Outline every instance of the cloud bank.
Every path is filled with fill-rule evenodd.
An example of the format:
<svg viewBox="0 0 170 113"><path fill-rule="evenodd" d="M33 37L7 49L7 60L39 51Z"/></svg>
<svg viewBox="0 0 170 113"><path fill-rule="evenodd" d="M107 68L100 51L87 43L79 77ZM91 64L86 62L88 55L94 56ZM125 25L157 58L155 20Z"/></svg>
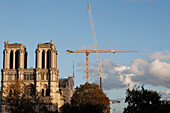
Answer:
<svg viewBox="0 0 170 113"><path fill-rule="evenodd" d="M169 89L165 91L163 91L161 92L161 96L165 99L170 99L170 89Z"/></svg>
<svg viewBox="0 0 170 113"><path fill-rule="evenodd" d="M165 86L166 88L170 88L170 64L159 60L160 59L156 59L152 61L148 61L141 59L135 59L132 63L131 67L130 72L136 76L134 76L132 77L132 81L138 82L144 84L150 84L154 86Z"/></svg>
<svg viewBox="0 0 170 113"><path fill-rule="evenodd" d="M138 58L134 59L131 63L129 67L117 64L116 64L108 59L104 59L102 60L103 76L103 88L107 90L115 89L128 88L133 88L135 84L140 84L156 86L161 86L166 87L168 90L160 93L162 94L164 98L170 98L170 63L169 64L170 58L170 51L160 52L159 51L157 52L148 54L147 58L146 59ZM90 78L93 77L97 82L97 84L99 80L98 73L98 69L96 64L92 64L90 67ZM79 63L79 65L82 65L80 69L84 68L83 72L85 72L85 67L82 67L82 66L86 66L82 63Z"/></svg>

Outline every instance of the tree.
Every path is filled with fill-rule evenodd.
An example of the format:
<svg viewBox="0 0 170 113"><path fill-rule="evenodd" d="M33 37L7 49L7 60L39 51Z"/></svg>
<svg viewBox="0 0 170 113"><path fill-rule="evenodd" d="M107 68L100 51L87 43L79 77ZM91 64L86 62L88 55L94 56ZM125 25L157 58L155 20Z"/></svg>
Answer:
<svg viewBox="0 0 170 113"><path fill-rule="evenodd" d="M5 89L3 93L4 93L5 98L3 99L5 106L6 111L14 113L35 113L39 111L40 108L41 110L41 103L43 103L43 102L40 98L40 96L36 95L35 96L35 91L32 91L29 86L28 88L23 82L19 80L16 80L10 84L7 88L3 88Z"/></svg>
<svg viewBox="0 0 170 113"><path fill-rule="evenodd" d="M161 106L160 106L158 111L160 112L158 113L170 113L170 101L165 100L161 100Z"/></svg>
<svg viewBox="0 0 170 113"><path fill-rule="evenodd" d="M60 111L63 113L109 113L110 111L110 105L109 98L104 94L102 89L99 89L99 86L93 83L94 84L85 83L87 84L82 85L81 86L76 88L74 93L71 99L71 105L68 104L68 103L61 107ZM66 110L66 109L70 109L70 112Z"/></svg>
<svg viewBox="0 0 170 113"><path fill-rule="evenodd" d="M71 104L70 103L66 103L60 108L60 112L63 113L71 113Z"/></svg>
<svg viewBox="0 0 170 113"><path fill-rule="evenodd" d="M128 105L127 108L125 108L123 113L158 113L158 110L161 104L160 98L162 97L155 91L149 90L144 89L144 87L142 85L140 90L140 86L138 87L134 87L132 90L128 89L127 89L126 93L126 97L125 102L129 104Z"/></svg>

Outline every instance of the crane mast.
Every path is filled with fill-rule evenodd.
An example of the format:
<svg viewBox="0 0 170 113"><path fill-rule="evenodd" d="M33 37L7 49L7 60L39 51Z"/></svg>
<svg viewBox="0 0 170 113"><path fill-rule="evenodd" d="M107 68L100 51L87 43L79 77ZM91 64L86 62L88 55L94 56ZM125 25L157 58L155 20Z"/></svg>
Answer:
<svg viewBox="0 0 170 113"><path fill-rule="evenodd" d="M91 9L89 2L88 5L88 10L90 22L92 31L93 40L96 52L98 49L97 42L95 33L93 21ZM99 71L100 81L100 90L102 87L102 75L103 71L102 73L102 68L99 55L97 51L96 53L97 61Z"/></svg>

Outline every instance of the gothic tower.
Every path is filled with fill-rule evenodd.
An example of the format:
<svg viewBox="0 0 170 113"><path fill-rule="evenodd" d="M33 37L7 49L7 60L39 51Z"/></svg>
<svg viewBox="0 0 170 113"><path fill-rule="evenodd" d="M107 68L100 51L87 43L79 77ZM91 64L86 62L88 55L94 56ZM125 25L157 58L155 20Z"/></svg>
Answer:
<svg viewBox="0 0 170 113"><path fill-rule="evenodd" d="M23 80L24 78L23 74L23 70L27 68L27 56L26 47L22 44L15 43L10 45L8 40L6 45L5 43L5 48L3 52L3 69L1 71L2 76L2 80L1 91L4 91L3 86L7 87L13 80L18 79ZM2 92L2 99L4 95Z"/></svg>
<svg viewBox="0 0 170 113"><path fill-rule="evenodd" d="M17 68L26 69L27 67L27 56L26 47L22 44L15 43L13 44L9 44L9 42L8 40L6 45L5 43L5 49L3 53L4 57L3 62L4 62L3 67L3 69L19 69Z"/></svg>
<svg viewBox="0 0 170 113"><path fill-rule="evenodd" d="M38 47L36 51L36 68L43 69L48 69L52 68L53 69L57 69L57 53L55 45L54 46L53 41L49 42L51 43L38 44Z"/></svg>
<svg viewBox="0 0 170 113"><path fill-rule="evenodd" d="M59 74L59 70L57 68L57 53L55 45L54 46L53 41L49 42L51 43L38 44L36 51L36 88L38 92L41 92L42 96L50 97L52 103L57 105L59 109L60 106L63 105L64 101L61 101L61 99L59 91L59 85L58 87L59 82L58 78Z"/></svg>

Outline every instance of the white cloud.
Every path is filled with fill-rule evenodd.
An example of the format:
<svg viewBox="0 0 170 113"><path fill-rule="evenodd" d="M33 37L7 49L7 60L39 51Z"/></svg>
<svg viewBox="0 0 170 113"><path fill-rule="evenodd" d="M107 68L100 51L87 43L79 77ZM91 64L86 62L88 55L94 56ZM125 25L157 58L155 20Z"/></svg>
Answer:
<svg viewBox="0 0 170 113"><path fill-rule="evenodd" d="M153 61L149 61L142 59L135 59L132 63L130 68L130 72L128 73L131 73L135 75L136 76L131 77L133 82L138 82L142 84L150 84L154 86L165 86L166 88L170 88L170 64L166 62L161 61L157 59L151 60Z"/></svg>
<svg viewBox="0 0 170 113"><path fill-rule="evenodd" d="M130 68L133 73L133 74L138 75L144 75L145 74L147 70L148 62L142 59L136 59L132 62L131 67L132 68Z"/></svg>
<svg viewBox="0 0 170 113"><path fill-rule="evenodd" d="M164 99L169 99L170 97L170 89L169 89L165 91L161 91L160 94L161 92L161 97Z"/></svg>
<svg viewBox="0 0 170 113"><path fill-rule="evenodd" d="M167 51L163 52L157 51L159 52L151 53L147 56L152 59L157 59L161 60L170 61L170 51Z"/></svg>
<svg viewBox="0 0 170 113"><path fill-rule="evenodd" d="M170 87L170 63L166 62L169 58L170 52L168 51L164 52L166 53L159 52L151 53L149 54L147 59L142 59L140 58L134 59L129 67L121 65L116 64L108 59L104 59L102 60L103 76L103 88L107 89L108 90L116 88L116 89L123 88L133 88L135 84L148 84L154 86L161 86L165 87L169 89ZM98 69L97 65L92 65L90 68L90 79L91 77L96 78L92 80L97 80L97 83L99 83L99 78ZM169 90L165 93L163 93L165 98L166 97L168 98L170 97L168 91L170 92L170 90ZM85 66L84 68L83 66L84 70L80 70L85 72ZM81 68L79 69L82 69L82 67L80 66Z"/></svg>
<svg viewBox="0 0 170 113"><path fill-rule="evenodd" d="M112 88L116 88L117 89L130 87L131 88L133 87L135 83L131 81L131 78L132 74L122 74L123 71L128 70L129 70L129 67L124 66L120 65L118 65L108 59L103 59L102 61L103 77L102 76L103 84L103 88L109 90L114 89ZM97 82L98 84L99 80L99 73L97 65L93 65L93 68L91 65L91 68L89 70L90 76L90 80L93 77L96 83ZM80 66L80 70L78 71L81 71L85 73L85 66L83 71L81 65ZM81 64L80 62L79 64Z"/></svg>
<svg viewBox="0 0 170 113"><path fill-rule="evenodd" d="M123 74L125 75L120 75L121 80L120 78L120 80L123 81L124 85L125 83L127 87L131 89L138 83L132 81L131 78L131 77L135 75L131 74Z"/></svg>
<svg viewBox="0 0 170 113"><path fill-rule="evenodd" d="M138 76L148 75L149 78L149 74L151 77L151 75L160 79L170 79L170 64L165 62L163 62L157 59L154 60L149 62L149 61L142 59L135 59L132 63L130 69L131 73Z"/></svg>
<svg viewBox="0 0 170 113"><path fill-rule="evenodd" d="M101 65L105 68L109 68L117 66L116 65L116 64L112 62L108 59L104 58L106 59L103 59L101 63L103 64Z"/></svg>
<svg viewBox="0 0 170 113"><path fill-rule="evenodd" d="M161 79L170 79L170 64L169 64L165 62L161 62L160 60L155 60L149 64L149 72L150 74L155 76Z"/></svg>

